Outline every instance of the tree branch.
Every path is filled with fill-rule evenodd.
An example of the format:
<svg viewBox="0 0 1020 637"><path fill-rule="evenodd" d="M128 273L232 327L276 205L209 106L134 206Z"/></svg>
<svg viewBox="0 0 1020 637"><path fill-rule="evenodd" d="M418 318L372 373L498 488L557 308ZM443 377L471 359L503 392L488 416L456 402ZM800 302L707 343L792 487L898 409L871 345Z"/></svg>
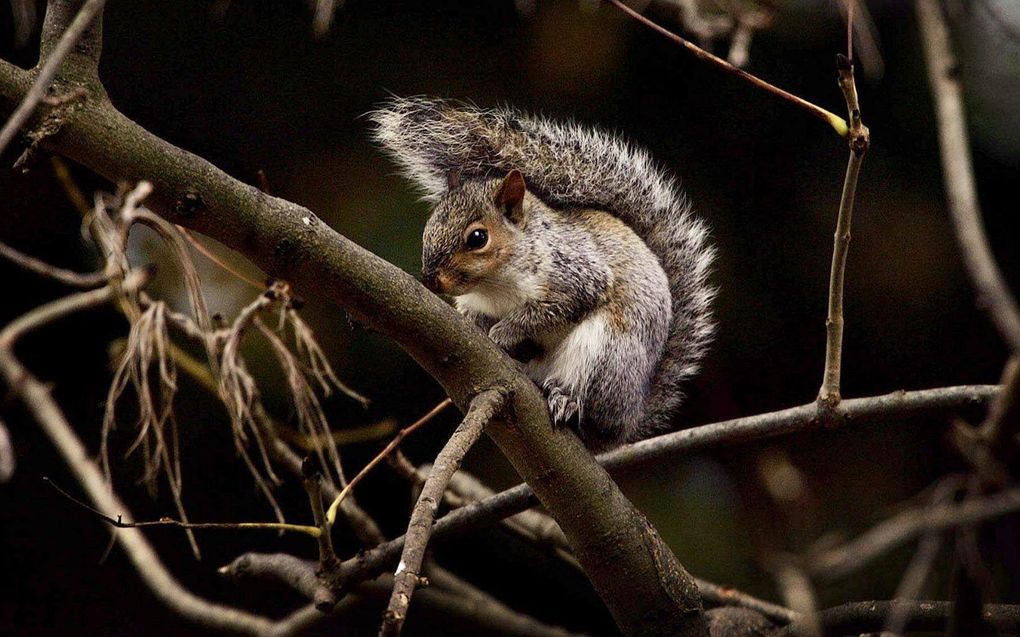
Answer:
<svg viewBox="0 0 1020 637"><path fill-rule="evenodd" d="M394 576L394 586L380 633L389 636L400 635L414 591L419 582L421 569L436 513L450 479L457 470L468 451L480 437L484 428L505 405L507 396L493 389L480 394L474 398L464 419L441 450L413 509L400 560Z"/></svg>
<svg viewBox="0 0 1020 637"><path fill-rule="evenodd" d="M52 279L69 286L83 288L93 288L105 284L109 278L105 272L80 273L51 265L43 261L25 254L0 241L0 256L10 261L21 268Z"/></svg>
<svg viewBox="0 0 1020 637"><path fill-rule="evenodd" d="M988 312L1000 335L1015 354L1020 352L1020 310L995 261L986 237L975 186L968 134L957 61L952 48L948 30L938 0L917 0L915 4L935 106L948 207L966 268L976 292L978 305Z"/></svg>
<svg viewBox="0 0 1020 637"><path fill-rule="evenodd" d="M441 568L433 567L436 586L421 591L418 596L421 605L479 621L501 634L543 637L571 637L571 632L551 626L513 610ZM236 579L262 579L278 581L310 599L320 600L324 592L316 573L316 564L287 554L246 554L236 559L230 564L219 569L219 574ZM382 575L354 587L349 595L342 599L330 615L340 615L351 598L368 595L385 600L393 588L393 576ZM323 612L330 610L316 602L316 606ZM317 612L320 623L325 616ZM456 604L452 609L449 604Z"/></svg>
<svg viewBox="0 0 1020 637"><path fill-rule="evenodd" d="M15 135L30 118L39 102L44 98L48 89L60 70L62 64L92 22L102 10L106 0L87 0L54 45L54 31L62 25L50 16L65 10L72 4L66 1L51 1L44 26L41 60L45 60L38 71L34 82L0 132L0 154L4 151Z"/></svg>
<svg viewBox="0 0 1020 637"><path fill-rule="evenodd" d="M843 312L844 277L851 233L852 217L858 179L863 160L870 144L870 131L863 125L855 80L852 60L839 54L837 60L839 83L847 105L850 124L846 138L850 151L838 212L830 274L826 328L826 349L823 379L818 396L819 403L826 408L833 408L841 399L840 391L844 317ZM848 51L852 51L852 39L848 39ZM852 10L847 19L852 22Z"/></svg>
<svg viewBox="0 0 1020 637"><path fill-rule="evenodd" d="M986 406L999 390L997 386L978 385L950 387L915 391L899 391L879 396L843 400L834 410L820 409L815 402L783 410L730 420L679 431L624 446L599 456L599 461L610 470L641 466L722 444L731 445L799 432L858 425L882 419L899 419L937 413L951 413L971 407Z"/></svg>
<svg viewBox="0 0 1020 637"><path fill-rule="evenodd" d="M943 631L949 622L953 603L945 601L861 601L848 603L821 611L819 615L826 635L858 634L882 630L886 618L895 610L902 612L906 622L906 630ZM987 627L980 635L992 635L1011 634L1020 631L1020 605L1001 605L989 604L984 606L982 618ZM805 637L809 635L800 624L795 623L779 634L783 637Z"/></svg>
<svg viewBox="0 0 1020 637"><path fill-rule="evenodd" d="M856 425L885 418L896 419L957 410L986 405L999 390L993 386L965 386L895 393L882 396L843 400L834 412L820 411L815 402L790 409L706 425L631 444L599 456L599 461L613 471L643 466L649 463L659 463L716 446L739 444L796 432L817 430L827 423L831 426L851 423ZM521 484L481 501L450 512L435 522L432 532L432 541L440 541L493 524L536 505L538 501L529 485ZM396 565L403 548L404 537L400 536L343 562L329 577L331 589L340 592L350 590L357 583L377 576Z"/></svg>

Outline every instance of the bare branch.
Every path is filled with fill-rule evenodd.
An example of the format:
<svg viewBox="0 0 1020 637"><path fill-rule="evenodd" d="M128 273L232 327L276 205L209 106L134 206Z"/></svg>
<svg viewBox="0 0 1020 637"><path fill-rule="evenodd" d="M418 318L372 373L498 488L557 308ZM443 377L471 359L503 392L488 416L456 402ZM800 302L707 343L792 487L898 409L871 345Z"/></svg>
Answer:
<svg viewBox="0 0 1020 637"><path fill-rule="evenodd" d="M952 612L952 603L945 601L859 601L823 610L819 615L826 635L859 634L881 630L886 619L894 609L901 609L906 618L906 630L944 631ZM989 604L984 606L982 618L987 627L978 635L996 635L1016 633L1020 628L1020 605L1001 605ZM783 637L808 637L802 625L795 623L779 634Z"/></svg>
<svg viewBox="0 0 1020 637"><path fill-rule="evenodd" d="M316 564L288 554L244 554L229 564L218 569L219 574L236 580L245 579L259 579L277 581L282 583L311 600L319 616L336 610L337 600L333 593L323 584L319 577L319 571ZM278 625L278 631L283 627Z"/></svg>
<svg viewBox="0 0 1020 637"><path fill-rule="evenodd" d="M795 408L697 427L631 444L599 456L599 461L610 470L621 470L664 461L720 445L733 445L795 432L817 430L825 422L835 425L850 423L857 425L883 418L896 419L927 414L948 412L987 404L998 390L993 386L966 386L897 393L874 397L843 400L837 408L835 421L826 421L820 415L815 402ZM530 487L522 484L480 501L450 512L436 522L432 531L432 541L441 541L455 535L496 523L536 505L538 501ZM403 535L363 553L356 559L343 562L337 572L331 575L333 589L341 590L382 573L396 563L402 550L404 539Z"/></svg>
<svg viewBox="0 0 1020 637"><path fill-rule="evenodd" d="M93 288L105 284L108 278L105 272L80 273L50 265L43 261L25 254L0 241L0 256L9 260L23 269L54 279L69 286L81 288Z"/></svg>
<svg viewBox="0 0 1020 637"><path fill-rule="evenodd" d="M874 420L893 420L930 414L945 414L968 408L987 405L998 391L997 386L959 386L907 392L901 391L879 396L843 400L834 411L820 410L816 403L687 429L627 445L599 456L599 461L610 470L645 465L723 444L730 445L770 438L791 433L846 426L858 426Z"/></svg>
<svg viewBox="0 0 1020 637"><path fill-rule="evenodd" d="M753 611L771 620L783 623L789 623L798 619L801 615L793 610L765 600L760 599L732 587L719 585L699 578L695 578L703 599L708 603L719 606L743 608Z"/></svg>
<svg viewBox="0 0 1020 637"><path fill-rule="evenodd" d="M54 47L44 56L45 62L40 69L31 87L0 132L0 154L4 150L16 134L30 118L36 107L43 98L60 69L61 65L91 23L101 11L107 0L87 0Z"/></svg>
<svg viewBox="0 0 1020 637"><path fill-rule="evenodd" d="M420 579L421 569L436 513L450 479L459 467L467 452L480 437L486 425L506 404L506 395L491 389L476 396L463 420L441 451L413 509L401 557L394 576L394 587L381 629L382 635L399 635L406 617L411 598Z"/></svg>
<svg viewBox="0 0 1020 637"><path fill-rule="evenodd" d="M329 524L326 519L322 499L322 475L308 458L303 463L304 478L303 483L308 496L315 523L319 531L317 536L319 541L319 559L320 567L324 569L334 567L338 562L332 543Z"/></svg>
<svg viewBox="0 0 1020 637"><path fill-rule="evenodd" d="M115 518L102 512L71 495L48 478L42 479L65 498L116 528L124 529L163 526L173 526L186 529L206 529L229 530L256 529L297 532L317 538L321 535L318 527L304 525L252 522L194 523L186 522L166 517L151 521L127 522L123 520L123 514L118 514Z"/></svg>
<svg viewBox="0 0 1020 637"><path fill-rule="evenodd" d="M843 545L826 551L812 558L807 565L811 574L816 577L829 580L842 577L856 570L892 548L896 547L925 532L941 530L992 519L1020 509L1020 488L1013 488L997 494L973 497L959 504L943 504L909 509L879 523L857 538Z"/></svg>
<svg viewBox="0 0 1020 637"><path fill-rule="evenodd" d="M826 349L823 379L818 396L819 403L826 408L831 408L841 400L840 389L844 315L843 308L844 276L851 234L851 227L856 189L862 162L870 144L870 131L863 125L851 59L839 55L837 59L839 83L847 105L850 123L847 138L850 153L840 202L835 235L828 294L828 310L826 322ZM852 52L852 38L848 38L848 52ZM852 9L847 17L852 30Z"/></svg>
<svg viewBox="0 0 1020 637"><path fill-rule="evenodd" d="M1015 354L1020 352L1020 310L995 261L986 237L975 186L968 133L957 62L938 0L917 0L915 4L935 103L942 162L948 206L965 265L977 295L978 305L988 312L1000 335Z"/></svg>

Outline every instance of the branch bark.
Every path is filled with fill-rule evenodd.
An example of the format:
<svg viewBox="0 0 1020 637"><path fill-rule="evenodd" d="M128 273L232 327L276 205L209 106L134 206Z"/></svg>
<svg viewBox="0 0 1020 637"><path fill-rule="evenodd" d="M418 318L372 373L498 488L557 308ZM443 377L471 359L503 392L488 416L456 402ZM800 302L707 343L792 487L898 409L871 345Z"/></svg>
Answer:
<svg viewBox="0 0 1020 637"><path fill-rule="evenodd" d="M886 619L896 609L906 618L906 630L943 631L949 622L953 603L945 601L862 601L848 603L821 611L819 615L826 635L859 634L881 630ZM989 604L984 606L982 617L986 627L979 635L996 635L1016 633L1020 628L1020 605L997 605ZM806 637L809 633L805 632L804 627L795 623L779 634L783 637Z"/></svg>
<svg viewBox="0 0 1020 637"><path fill-rule="evenodd" d="M74 2L52 2L44 27L41 61L35 80L17 108L0 131L0 154L4 151L15 135L30 118L37 105L45 96L65 60L83 37L88 28L101 12L106 0L87 0L76 13L72 19L68 19L67 13L76 9ZM98 50L95 55L98 60ZM66 23L66 30L62 29Z"/></svg>

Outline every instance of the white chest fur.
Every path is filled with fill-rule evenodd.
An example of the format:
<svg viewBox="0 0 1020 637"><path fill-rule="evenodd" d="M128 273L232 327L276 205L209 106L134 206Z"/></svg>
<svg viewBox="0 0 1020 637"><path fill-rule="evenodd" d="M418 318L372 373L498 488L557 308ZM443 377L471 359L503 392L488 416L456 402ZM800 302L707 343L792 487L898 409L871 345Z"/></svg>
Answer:
<svg viewBox="0 0 1020 637"><path fill-rule="evenodd" d="M456 307L460 310L466 310L483 314L497 319L501 319L527 302L540 297L541 290L533 277L526 277L510 282L488 282L478 285L469 293L455 297Z"/></svg>

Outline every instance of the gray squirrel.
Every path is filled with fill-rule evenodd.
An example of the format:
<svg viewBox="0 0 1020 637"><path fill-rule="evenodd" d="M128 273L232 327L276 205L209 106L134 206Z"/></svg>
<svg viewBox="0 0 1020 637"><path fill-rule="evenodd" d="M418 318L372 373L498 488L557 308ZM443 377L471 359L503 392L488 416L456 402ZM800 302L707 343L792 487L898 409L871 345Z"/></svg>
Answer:
<svg viewBox="0 0 1020 637"><path fill-rule="evenodd" d="M648 153L607 132L530 116L510 108L484 109L432 97L395 98L369 116L375 126L374 136L434 205L423 235L423 283L434 292L452 295L457 308L524 365L525 372L544 391L554 423L573 425L591 450L604 450L666 429L682 398L681 382L695 374L714 330L710 306L715 292L706 279L714 256L704 224L696 218L675 180L656 166Z"/></svg>

